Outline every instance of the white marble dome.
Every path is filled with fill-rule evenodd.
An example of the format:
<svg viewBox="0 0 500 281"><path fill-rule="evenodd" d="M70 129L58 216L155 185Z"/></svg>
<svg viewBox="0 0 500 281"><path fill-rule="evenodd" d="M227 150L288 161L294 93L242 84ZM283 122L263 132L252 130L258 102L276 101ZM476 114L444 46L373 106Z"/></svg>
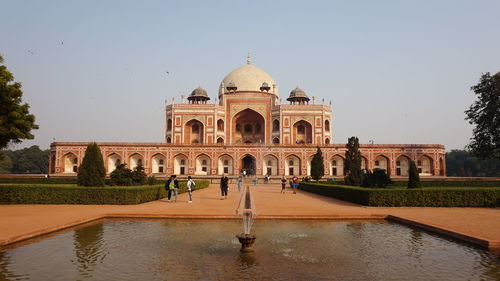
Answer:
<svg viewBox="0 0 500 281"><path fill-rule="evenodd" d="M272 86L276 84L273 78L265 71L249 63L240 67L236 69L231 72L223 79L219 88L219 95L227 91L221 87L223 83L226 88L229 83L233 82L237 88L236 92L237 91L256 91L260 92L260 88L265 81L269 86L271 88L269 92L272 93L273 89ZM276 85L274 92L276 96L279 96L278 88Z"/></svg>

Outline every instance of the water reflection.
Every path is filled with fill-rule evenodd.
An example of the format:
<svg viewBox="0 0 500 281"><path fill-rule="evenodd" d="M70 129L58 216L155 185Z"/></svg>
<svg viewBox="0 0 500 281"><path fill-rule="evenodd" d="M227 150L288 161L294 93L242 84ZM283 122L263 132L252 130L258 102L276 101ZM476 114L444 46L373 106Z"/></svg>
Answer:
<svg viewBox="0 0 500 281"><path fill-rule="evenodd" d="M106 256L106 252L103 248L103 223L92 225L85 228L75 230L73 235L74 253L77 258L71 261L76 265L79 273L84 277L92 277L92 273L97 265L103 262Z"/></svg>
<svg viewBox="0 0 500 281"><path fill-rule="evenodd" d="M29 274L16 274L10 270L10 254L7 253L0 250L0 280L29 280Z"/></svg>
<svg viewBox="0 0 500 281"><path fill-rule="evenodd" d="M423 244L422 237L422 231L414 230L416 229L411 229L410 234L410 236L408 240L408 249L409 255L414 257L416 258L420 258L422 251Z"/></svg>

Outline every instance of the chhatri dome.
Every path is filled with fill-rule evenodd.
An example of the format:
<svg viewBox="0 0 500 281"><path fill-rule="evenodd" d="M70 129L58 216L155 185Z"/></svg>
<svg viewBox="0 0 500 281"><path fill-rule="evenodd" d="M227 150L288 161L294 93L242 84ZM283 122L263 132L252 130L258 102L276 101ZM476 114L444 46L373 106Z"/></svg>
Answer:
<svg viewBox="0 0 500 281"><path fill-rule="evenodd" d="M245 91L254 91L261 92L261 88L265 82L270 88L269 92L272 93L273 91L273 85L275 85L274 94L279 97L278 89L274 80L267 72L251 64L250 59L250 55L247 58L247 64L240 67L236 69L231 72L223 79L219 88L219 95L229 91L226 89L222 89L228 87L232 88L236 87L236 92Z"/></svg>

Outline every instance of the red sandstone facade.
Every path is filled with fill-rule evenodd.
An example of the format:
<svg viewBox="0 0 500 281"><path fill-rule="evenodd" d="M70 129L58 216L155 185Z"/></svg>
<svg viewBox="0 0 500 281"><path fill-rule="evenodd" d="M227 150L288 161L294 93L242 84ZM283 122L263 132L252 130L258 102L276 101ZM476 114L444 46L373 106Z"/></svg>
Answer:
<svg viewBox="0 0 500 281"><path fill-rule="evenodd" d="M325 162L326 177L344 176L343 160L346 148L344 144L332 144L332 106L314 104L304 92L298 88L292 91L287 99L290 104L281 104L277 87L272 78L264 71L248 63L227 75L220 85L218 103L209 104L207 92L200 88L194 90L188 98L188 103L170 104L165 107L166 126L165 131L165 143L99 143L103 156L107 173L111 172L118 163L126 163L130 169L140 164L144 166L146 173L161 176L172 174L208 177L222 174L239 175L243 169L249 174L279 176L297 175L302 176L309 175L310 162L318 146L322 149ZM414 159L422 176L445 176L445 151L443 145L389 144L370 145L361 145L360 150L363 157L362 166L367 169L385 168L392 177L407 176L409 161ZM51 143L50 175L74 175L76 170L84 155L87 143L61 142Z"/></svg>

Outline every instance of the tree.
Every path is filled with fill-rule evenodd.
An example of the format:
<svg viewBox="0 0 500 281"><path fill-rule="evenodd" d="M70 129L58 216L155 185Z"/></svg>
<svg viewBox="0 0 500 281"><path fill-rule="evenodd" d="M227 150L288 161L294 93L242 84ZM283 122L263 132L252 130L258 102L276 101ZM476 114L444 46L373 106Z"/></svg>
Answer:
<svg viewBox="0 0 500 281"><path fill-rule="evenodd" d="M13 151L9 150L6 150L5 153L12 161L11 173L16 174L47 174L48 170L49 160L50 154L50 150L41 150L38 146L34 145L31 147Z"/></svg>
<svg viewBox="0 0 500 281"><path fill-rule="evenodd" d="M131 178L133 186L134 185L141 185L145 184L147 176L145 172L144 173L144 168L142 164L138 164L131 173Z"/></svg>
<svg viewBox="0 0 500 281"><path fill-rule="evenodd" d="M500 159L480 159L472 155L469 151L465 150L452 150L446 153L446 166L447 176L470 177L500 177Z"/></svg>
<svg viewBox="0 0 500 281"><path fill-rule="evenodd" d="M361 168L361 155L359 149L359 142L358 138L353 136L348 139L348 143L346 145L347 150L345 154L345 168L347 176L344 179L346 184L354 186L360 186L363 178L363 174Z"/></svg>
<svg viewBox="0 0 500 281"><path fill-rule="evenodd" d="M114 171L110 173L110 179L111 185L127 186L132 185L132 170L126 168L126 164L122 163L122 164L117 165L115 170Z"/></svg>
<svg viewBox="0 0 500 281"><path fill-rule="evenodd" d="M322 154L322 152L318 146L316 154L314 154L314 155L311 162L311 176L314 180L318 181L323 177L325 173L324 168L324 160Z"/></svg>
<svg viewBox="0 0 500 281"><path fill-rule="evenodd" d="M4 152L2 151L0 151L0 174L8 174L12 173L12 161L10 157Z"/></svg>
<svg viewBox="0 0 500 281"><path fill-rule="evenodd" d="M390 177L386 172L386 170L377 168L372 172L368 172L364 175L361 187L372 187L383 188L388 187L386 186L393 183L393 182Z"/></svg>
<svg viewBox="0 0 500 281"><path fill-rule="evenodd" d="M409 174L409 178L407 187L410 188L420 188L421 186L421 184L417 167L414 161L412 160L411 159L408 172Z"/></svg>
<svg viewBox="0 0 500 281"><path fill-rule="evenodd" d="M97 144L95 143L90 143L87 147L82 163L78 169L77 182L78 186L104 186L105 182L105 171L104 164L101 152Z"/></svg>
<svg viewBox="0 0 500 281"><path fill-rule="evenodd" d="M6 65L1 65L4 61L2 56L0 54L0 149L6 147L10 142L19 143L24 139L32 139L35 137L31 134L31 130L38 129L38 125L35 124L35 116L29 113L29 105L26 103L22 104L22 96L21 83L17 82L14 82L14 77L12 73L8 71Z"/></svg>
<svg viewBox="0 0 500 281"><path fill-rule="evenodd" d="M468 110L465 111L466 117L470 124L474 125L472 140L468 147L474 155L482 159L486 159L491 158L496 159L500 159L500 71L492 76L487 72L481 76L479 83L470 89L478 96L478 100L473 103Z"/></svg>

